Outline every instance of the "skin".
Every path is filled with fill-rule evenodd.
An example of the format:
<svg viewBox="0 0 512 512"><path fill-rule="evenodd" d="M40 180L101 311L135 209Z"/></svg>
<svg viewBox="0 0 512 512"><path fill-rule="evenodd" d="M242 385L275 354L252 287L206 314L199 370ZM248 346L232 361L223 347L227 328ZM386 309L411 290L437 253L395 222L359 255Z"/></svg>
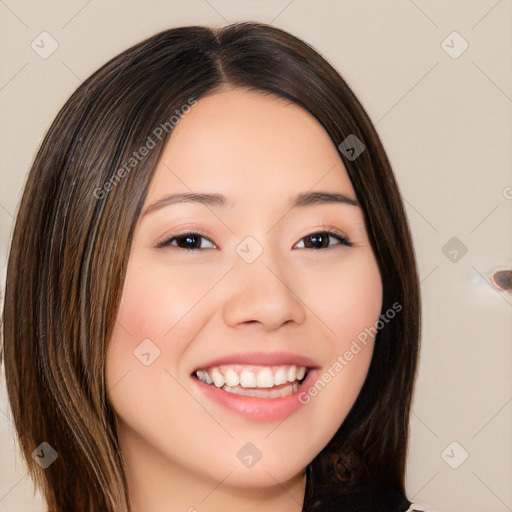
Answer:
<svg viewBox="0 0 512 512"><path fill-rule="evenodd" d="M126 469L133 512L201 511L247 511L301 512L306 482L303 472L310 461L325 447L349 412L365 380L373 351L373 339L306 405L281 421L252 421L216 403L194 388L190 375L201 363L243 351L288 351L310 357L325 371L348 349L359 333L379 320L382 304L382 279L365 229L363 212L359 207L335 202L290 209L288 202L293 195L314 190L356 196L337 149L321 125L307 111L281 98L241 89L226 89L202 98L176 125L153 177L143 210L167 194L194 192L223 193L233 205L225 208L189 203L169 205L139 217L135 231L115 330L107 351L106 369L109 398L119 423L118 432ZM329 247L313 250L309 235L330 230L338 229L354 244L350 248L331 236ZM263 247L263 253L250 265L236 253L236 247L249 235ZM204 236L190 253L191 243L155 248L161 238L200 232ZM148 367L133 355L143 339L150 339L161 353ZM247 469L235 455L249 441L263 454L261 460Z"/></svg>

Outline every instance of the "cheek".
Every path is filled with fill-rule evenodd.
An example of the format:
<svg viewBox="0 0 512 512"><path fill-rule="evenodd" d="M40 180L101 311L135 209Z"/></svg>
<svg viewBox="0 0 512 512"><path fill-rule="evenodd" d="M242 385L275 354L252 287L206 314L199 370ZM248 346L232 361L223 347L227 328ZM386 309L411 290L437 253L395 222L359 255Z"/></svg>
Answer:
<svg viewBox="0 0 512 512"><path fill-rule="evenodd" d="M127 270L125 283L113 333L109 342L106 359L107 388L112 391L110 400L121 417L131 424L144 423L144 418L155 418L155 411L163 412L159 399L174 405L169 410L178 411L190 405L190 399L183 394L183 389L175 379L184 379L189 377L182 374L180 364L187 346L201 328L207 316L204 309L207 304L208 292L219 278L221 271L214 273L199 269L192 273L154 264L130 265Z"/></svg>
<svg viewBox="0 0 512 512"><path fill-rule="evenodd" d="M313 292L311 286L311 280L306 277L302 286L303 294L311 308L328 329L326 333L338 349L342 349L345 345L378 320L382 306L382 283L378 265L371 251L359 251L349 255L340 262L326 264L317 271L315 281L324 285L315 287Z"/></svg>
<svg viewBox="0 0 512 512"><path fill-rule="evenodd" d="M159 265L145 265L129 269L117 318L116 332L112 339L112 345L119 344L122 339L122 351L131 352L145 339L150 339L160 348L164 357L168 356L170 351L176 354L182 350L186 340L191 339L197 326L193 320L199 310L204 306L203 299L218 277L200 269L192 273ZM169 358L168 363L172 365L173 358Z"/></svg>
<svg viewBox="0 0 512 512"><path fill-rule="evenodd" d="M308 411L310 441L319 451L336 432L354 404L365 381L372 357L374 345L373 328L379 319L382 306L382 283L378 265L372 253L360 251L347 257L340 263L326 264L314 272L316 282L326 283L318 293L319 287L312 288L310 279L305 278L300 284L303 299L324 325L325 341L329 348L329 353L315 383L299 398Z"/></svg>
<svg viewBox="0 0 512 512"><path fill-rule="evenodd" d="M195 325L191 320L200 308L193 308L200 298L212 285L213 276L204 281L201 276L185 277L178 272L166 272L155 267L133 266L127 276L113 334L110 340L106 356L106 373L108 398L123 426L122 433L129 439L134 431L160 450L170 452L174 458L186 465L194 441L201 433L204 423L198 423L197 418L205 418L204 410L192 400L181 384L186 377L180 373L180 360L189 340L195 336ZM213 428L203 435L213 444L219 433ZM188 450L181 449L179 444L168 442L180 438Z"/></svg>

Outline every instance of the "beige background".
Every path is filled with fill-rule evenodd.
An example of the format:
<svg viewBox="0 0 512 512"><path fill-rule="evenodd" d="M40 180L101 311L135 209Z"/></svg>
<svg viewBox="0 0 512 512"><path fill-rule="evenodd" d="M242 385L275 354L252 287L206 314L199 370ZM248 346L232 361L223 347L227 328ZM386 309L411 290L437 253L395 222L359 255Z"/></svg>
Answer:
<svg viewBox="0 0 512 512"><path fill-rule="evenodd" d="M225 23L251 19L275 24L308 41L333 63L353 88L375 122L395 170L407 208L419 262L424 314L421 362L411 422L411 441L408 461L407 492L409 499L433 505L437 512L512 511L512 295L495 290L487 281L492 269L512 264L512 57L512 4L511 0L461 1L390 0L386 1L225 1L217 0L177 1L31 1L0 0L0 93L1 122L0 255L3 289L7 248L20 193L35 150L61 105L79 84L110 57L158 31L181 25ZM16 451L2 374L0 393L0 512L37 512L45 509L38 496L32 499L32 487ZM56 51L44 60L30 46L45 30L59 43ZM451 261L442 249L454 236L469 249L457 262ZM454 59L443 48L459 53L464 42L451 34L456 30L470 47Z"/></svg>

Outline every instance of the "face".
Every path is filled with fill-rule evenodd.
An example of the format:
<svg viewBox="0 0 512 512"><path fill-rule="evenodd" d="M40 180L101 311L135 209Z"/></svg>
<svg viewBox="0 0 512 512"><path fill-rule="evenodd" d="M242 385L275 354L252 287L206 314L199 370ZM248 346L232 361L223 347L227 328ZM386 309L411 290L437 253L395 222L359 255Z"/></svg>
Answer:
<svg viewBox="0 0 512 512"><path fill-rule="evenodd" d="M230 485L247 488L259 488L291 479L300 474L335 434L355 401L364 382L374 349L371 336L362 344L357 336L378 321L382 304L382 285L378 266L365 229L363 213L359 206L317 194L295 204L300 195L320 192L355 199L355 193L337 150L322 126L305 110L282 99L242 90L226 90L201 98L174 128L158 166L136 226L115 331L108 347L106 366L108 396L117 416L122 450L135 466L218 483L229 473ZM190 196L186 202L169 195L205 194L201 201Z"/></svg>

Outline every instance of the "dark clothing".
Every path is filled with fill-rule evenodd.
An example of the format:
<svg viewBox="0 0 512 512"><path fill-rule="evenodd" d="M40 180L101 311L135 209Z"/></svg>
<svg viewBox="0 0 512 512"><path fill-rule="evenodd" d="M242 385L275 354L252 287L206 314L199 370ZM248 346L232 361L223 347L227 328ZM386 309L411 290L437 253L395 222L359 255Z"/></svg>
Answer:
<svg viewBox="0 0 512 512"><path fill-rule="evenodd" d="M303 512L405 512L409 510L414 510L411 508L412 503L405 496L400 493L382 488L369 491L357 491L346 493L333 491L332 487L323 486L316 489L314 497L305 500L303 508ZM418 510L426 510L422 507L418 506Z"/></svg>

